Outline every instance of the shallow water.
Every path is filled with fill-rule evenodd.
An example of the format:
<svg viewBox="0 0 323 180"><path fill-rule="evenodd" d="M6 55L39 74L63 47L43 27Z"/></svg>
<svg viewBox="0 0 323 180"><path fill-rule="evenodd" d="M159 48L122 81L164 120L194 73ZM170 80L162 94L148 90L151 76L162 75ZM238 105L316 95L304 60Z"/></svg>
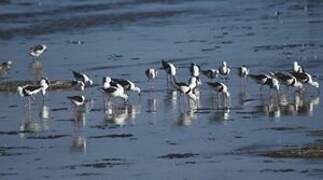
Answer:
<svg viewBox="0 0 323 180"><path fill-rule="evenodd" d="M86 90L86 95L88 102L84 109L74 110L66 97L80 93L76 91L50 91L43 105L40 97L32 104L31 111L24 110L24 100L15 93L0 93L0 137L1 179L37 179L41 178L58 179L96 179L100 178L119 179L131 178L140 179L240 179L281 179L310 178L317 179L323 177L322 160L275 159L252 154L247 152L316 143L322 142L322 136L314 130L321 130L323 126L320 116L321 109L320 96L313 88L308 87L304 97L290 93L288 97L282 96L279 106L276 100L267 94L259 97L258 86L250 80L246 82L241 82L233 69L228 84L231 95L230 108L224 108L214 103L212 94L206 85L206 79L202 78L203 84L200 90L200 100L197 107L180 106L179 94L166 88L165 82L166 78L165 73L160 70L158 78L149 84L144 75L144 70L149 67L159 67L161 58L172 60L178 67L178 80L187 81L189 72L187 68L191 62L196 62L204 68L217 68L225 59L232 68L247 64L253 73L268 72L274 70L289 70L293 61L297 60L308 71L316 75L321 83L323 38L321 35L323 3L318 1L193 1L130 0L124 1L17 1L0 4L0 59L13 59L13 68L4 76L5 80L17 80L36 79L44 75L51 79L71 79L72 75L71 70L86 71L98 84L105 75L130 79L136 82L143 91L143 96L139 97L135 94L130 95L129 105L125 108L104 109L102 95L95 87ZM40 42L48 45L48 50L41 58L41 63L33 63L26 53L29 47ZM273 15L275 11L282 12L278 18Z"/></svg>

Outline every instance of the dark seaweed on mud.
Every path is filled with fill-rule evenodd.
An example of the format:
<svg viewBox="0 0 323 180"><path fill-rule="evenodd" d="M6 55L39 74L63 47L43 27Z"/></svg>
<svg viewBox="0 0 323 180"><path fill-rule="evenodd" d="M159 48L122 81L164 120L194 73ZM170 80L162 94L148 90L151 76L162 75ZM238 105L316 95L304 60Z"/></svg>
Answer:
<svg viewBox="0 0 323 180"><path fill-rule="evenodd" d="M188 158L200 155L196 153L171 153L169 154L160 156L157 158L164 159L181 159Z"/></svg>
<svg viewBox="0 0 323 180"><path fill-rule="evenodd" d="M14 156L21 155L24 153L18 152L13 152L11 151L20 150L27 150L32 149L32 148L25 146L10 147L8 146L3 146L1 147L0 148L0 157L3 156Z"/></svg>
<svg viewBox="0 0 323 180"><path fill-rule="evenodd" d="M91 136L87 137L90 139L94 139L107 138L126 138L133 137L133 135L131 134L106 134L108 135L103 135Z"/></svg>
<svg viewBox="0 0 323 180"><path fill-rule="evenodd" d="M56 139L65 137L69 137L71 135L59 135L51 134L53 135L43 136L30 136L26 138L29 139L40 139L44 140L51 139Z"/></svg>
<svg viewBox="0 0 323 180"><path fill-rule="evenodd" d="M77 165L72 165L64 166L63 169L75 169L84 167L87 168L111 168L115 166L127 165L131 165L131 163L126 161L125 159L115 158L107 158L105 159L97 160L93 162L89 163L85 163Z"/></svg>

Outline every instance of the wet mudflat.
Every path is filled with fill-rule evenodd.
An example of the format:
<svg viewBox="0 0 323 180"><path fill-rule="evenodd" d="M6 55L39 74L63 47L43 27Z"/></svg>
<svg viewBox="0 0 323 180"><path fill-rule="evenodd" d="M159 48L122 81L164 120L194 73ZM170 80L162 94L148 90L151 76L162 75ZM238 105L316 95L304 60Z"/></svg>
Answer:
<svg viewBox="0 0 323 180"><path fill-rule="evenodd" d="M67 1L56 3L49 1L11 1L0 4L0 59L13 61L13 68L1 77L1 82L37 80L44 75L53 80L70 80L72 76L71 70L87 72L97 84L101 83L103 75L134 80L142 90L143 95L139 97L134 93L130 95L129 103L125 106L117 100L109 108L104 108L103 95L96 87L87 89L85 93L87 100L85 107L74 110L66 97L81 93L70 89L51 90L43 103L41 96L37 96L29 111L24 106L25 100L12 91L0 93L0 179L130 179L272 179L319 179L323 177L322 159L323 125L321 115L323 111L319 92L308 86L305 94L294 93L282 87L280 99L271 96L267 90L263 96L259 95L258 86L252 81L240 81L234 68L244 64L248 65L253 73L268 72L274 70L291 70L293 61L297 60L309 72L315 74L318 81L322 82L323 50L322 21L323 3L318 1L193 1L155 1ZM173 61L178 67L177 78L182 81L188 81L190 63L195 62L205 69L218 67L224 59L233 68L227 84L231 95L230 107L223 107L206 85L206 80L203 76L199 103L191 106L179 99L179 93L166 87L166 75L160 69L157 80L148 83L143 72L149 67L159 67L162 58ZM29 47L39 43L48 44L48 50L41 58L41 62L32 61L26 52ZM275 11L279 11L280 15L275 17Z"/></svg>

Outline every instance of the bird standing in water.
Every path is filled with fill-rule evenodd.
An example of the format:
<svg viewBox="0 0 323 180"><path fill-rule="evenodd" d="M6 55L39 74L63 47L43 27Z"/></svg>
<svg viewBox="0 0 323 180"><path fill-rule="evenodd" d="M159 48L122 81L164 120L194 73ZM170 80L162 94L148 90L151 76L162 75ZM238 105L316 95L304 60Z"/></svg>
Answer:
<svg viewBox="0 0 323 180"><path fill-rule="evenodd" d="M155 79L156 78L158 73L157 69L152 68L148 68L145 72L145 74L148 80L148 84L150 81L150 90L152 90L154 88L152 84L151 85L151 81Z"/></svg>
<svg viewBox="0 0 323 180"><path fill-rule="evenodd" d="M175 76L176 74L176 68L174 64L167 62L163 60L161 61L162 69L164 69L167 75L166 77L167 79L166 78L167 82L167 87L168 89L169 79L170 78L171 78Z"/></svg>
<svg viewBox="0 0 323 180"><path fill-rule="evenodd" d="M219 71L220 75L222 75L224 81L227 79L229 74L231 70L230 69L227 65L226 61L223 61L222 65L223 66L219 67Z"/></svg>
<svg viewBox="0 0 323 180"><path fill-rule="evenodd" d="M219 71L220 70L213 69L209 69L207 70L201 70L201 73L208 78L208 81L212 81L213 79L218 77Z"/></svg>
<svg viewBox="0 0 323 180"><path fill-rule="evenodd" d="M176 90L180 92L180 103L182 98L182 96L185 95L188 97L188 105L189 103L189 99L193 100L193 101L195 104L197 100L197 96L193 93L193 89L191 88L189 84L182 82L177 82L176 78L175 77L174 75L173 78L173 86L174 86Z"/></svg>
<svg viewBox="0 0 323 180"><path fill-rule="evenodd" d="M216 92L217 98L218 99L219 94L223 94L224 95L223 98L224 105L227 106L229 105L230 94L228 90L228 88L224 83L216 82L207 82L207 83L209 86L211 88Z"/></svg>
<svg viewBox="0 0 323 180"><path fill-rule="evenodd" d="M85 86L89 86L93 85L93 81L89 78L89 76L84 73L76 72L77 71L72 71L74 79L76 80L74 81L81 81L83 82Z"/></svg>

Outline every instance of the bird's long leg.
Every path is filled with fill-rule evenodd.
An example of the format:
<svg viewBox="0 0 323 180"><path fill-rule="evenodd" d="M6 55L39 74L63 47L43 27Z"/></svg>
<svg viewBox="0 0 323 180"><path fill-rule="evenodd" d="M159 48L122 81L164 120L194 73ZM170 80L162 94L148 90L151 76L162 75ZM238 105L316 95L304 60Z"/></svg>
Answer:
<svg viewBox="0 0 323 180"><path fill-rule="evenodd" d="M243 80L241 76L240 78L240 82L239 80L240 87L243 87Z"/></svg>
<svg viewBox="0 0 323 180"><path fill-rule="evenodd" d="M77 115L76 108L74 105L72 108L72 114L74 121L77 121Z"/></svg>
<svg viewBox="0 0 323 180"><path fill-rule="evenodd" d="M290 90L289 86L287 84L286 88L287 90L286 95L288 95Z"/></svg>
<svg viewBox="0 0 323 180"><path fill-rule="evenodd" d="M28 98L28 116L29 118L27 119L31 120L31 102L30 97L33 97L31 96L29 97Z"/></svg>
<svg viewBox="0 0 323 180"><path fill-rule="evenodd" d="M184 112L186 112L189 108L189 107L185 98L189 99L188 98L187 96L186 98L184 94L183 96L183 100L184 108Z"/></svg>
<svg viewBox="0 0 323 180"><path fill-rule="evenodd" d="M103 109L105 112L106 108L106 97L102 92L103 105Z"/></svg>
<svg viewBox="0 0 323 180"><path fill-rule="evenodd" d="M219 107L221 102L220 101L220 95L217 91L216 94L216 101L217 105L216 103L217 107L218 109Z"/></svg>
<svg viewBox="0 0 323 180"><path fill-rule="evenodd" d="M180 95L179 104L180 108L180 112L184 112L185 110L185 106L183 106L183 101L182 103L183 99L183 96L181 92ZM185 104L184 103L184 105L185 105Z"/></svg>
<svg viewBox="0 0 323 180"><path fill-rule="evenodd" d="M35 101L37 99L35 97L31 95L30 97L32 101Z"/></svg>
<svg viewBox="0 0 323 180"><path fill-rule="evenodd" d="M261 97L263 94L263 85L260 85L260 88L259 91Z"/></svg>
<svg viewBox="0 0 323 180"><path fill-rule="evenodd" d="M168 85L168 80L169 82L168 78L169 78L167 73L166 76L166 84L167 90L169 88Z"/></svg>
<svg viewBox="0 0 323 180"><path fill-rule="evenodd" d="M128 100L124 99L124 108L127 108L128 104Z"/></svg>
<svg viewBox="0 0 323 180"><path fill-rule="evenodd" d="M46 98L45 95L42 95L42 102L44 105L45 99Z"/></svg>
<svg viewBox="0 0 323 180"><path fill-rule="evenodd" d="M190 110L191 109L190 102L189 96L188 98L187 96L187 100L186 103L187 101L188 110Z"/></svg>

